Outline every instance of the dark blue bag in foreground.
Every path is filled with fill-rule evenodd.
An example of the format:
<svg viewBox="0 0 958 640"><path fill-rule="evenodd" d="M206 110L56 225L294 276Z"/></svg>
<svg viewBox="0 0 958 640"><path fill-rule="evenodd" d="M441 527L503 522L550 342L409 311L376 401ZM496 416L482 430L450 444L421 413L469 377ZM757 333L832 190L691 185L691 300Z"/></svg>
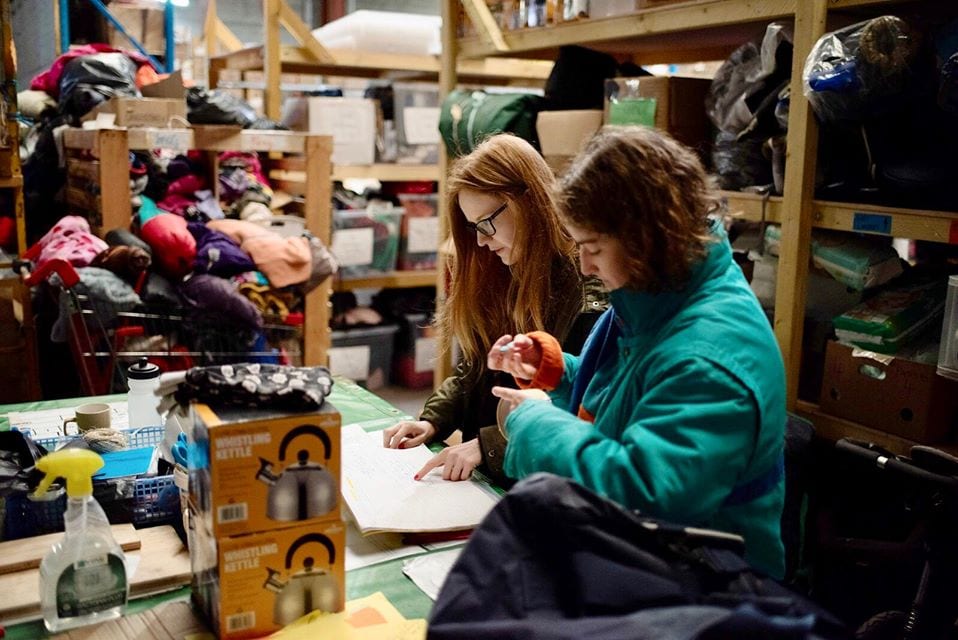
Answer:
<svg viewBox="0 0 958 640"><path fill-rule="evenodd" d="M548 474L536 474L516 485L478 527L449 574L432 611L427 637L434 640L449 638L492 639L509 638L675 640L738 638L838 639L848 637L840 623L814 603L752 570L744 560L742 538L717 532L682 528L632 513L571 481Z"/></svg>

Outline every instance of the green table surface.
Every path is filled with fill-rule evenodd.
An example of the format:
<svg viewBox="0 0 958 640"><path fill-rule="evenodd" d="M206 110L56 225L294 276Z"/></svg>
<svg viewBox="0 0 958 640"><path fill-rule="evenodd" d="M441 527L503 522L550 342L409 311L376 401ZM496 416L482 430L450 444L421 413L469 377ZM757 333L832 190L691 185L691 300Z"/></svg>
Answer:
<svg viewBox="0 0 958 640"><path fill-rule="evenodd" d="M427 617L433 602L401 572L404 558L395 560L350 571L346 574L347 600L362 597L381 591L401 614L410 619ZM346 379L337 378L329 399L341 414L343 425L357 423L368 431L381 429L409 416L374 394ZM10 426L6 413L67 407L93 401L114 402L125 400L125 394L0 405L0 430L7 430ZM189 597L189 586L169 592L131 601L128 606L128 613L136 613L165 602ZM5 640L23 640L48 637L40 620L7 627Z"/></svg>

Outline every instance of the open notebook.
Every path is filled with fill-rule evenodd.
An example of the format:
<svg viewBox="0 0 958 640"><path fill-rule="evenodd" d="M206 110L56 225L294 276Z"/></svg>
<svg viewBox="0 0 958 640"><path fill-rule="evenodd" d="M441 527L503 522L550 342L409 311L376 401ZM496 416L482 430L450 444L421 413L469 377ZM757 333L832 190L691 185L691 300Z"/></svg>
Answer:
<svg viewBox="0 0 958 640"><path fill-rule="evenodd" d="M399 532L453 531L474 528L495 504L498 498L487 484L475 480L456 482L442 480L441 469L435 469L419 482L412 477L434 454L425 446L401 450L389 449L382 447L382 433L377 431L367 433L358 425L344 425L342 432L342 494L362 534L388 531Z"/></svg>

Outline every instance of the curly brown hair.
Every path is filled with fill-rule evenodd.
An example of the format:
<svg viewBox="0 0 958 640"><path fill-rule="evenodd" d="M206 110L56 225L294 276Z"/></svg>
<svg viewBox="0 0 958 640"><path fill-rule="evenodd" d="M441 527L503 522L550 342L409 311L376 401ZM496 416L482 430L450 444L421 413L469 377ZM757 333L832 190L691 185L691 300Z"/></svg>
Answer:
<svg viewBox="0 0 958 640"><path fill-rule="evenodd" d="M458 340L465 363L484 368L487 348L503 334L549 329L557 299L567 300L570 295L581 295L581 290L569 291L570 283L578 281L574 244L559 222L555 176L540 155L528 142L508 133L489 137L471 153L456 162L449 174L445 199L450 232L455 246L450 293L438 311L436 324L445 335ZM466 227L466 219L459 205L459 193L465 189L491 194L503 199L515 217L514 263L508 267L493 253L478 246L475 233Z"/></svg>
<svg viewBox="0 0 958 640"><path fill-rule="evenodd" d="M687 281L695 263L703 257L711 240L707 216L719 207L719 197L712 181L695 153L666 134L648 127L630 126L606 126L601 129L575 159L560 181L560 215L564 221L583 229L613 236L624 244L630 288L653 292L681 289Z"/></svg>

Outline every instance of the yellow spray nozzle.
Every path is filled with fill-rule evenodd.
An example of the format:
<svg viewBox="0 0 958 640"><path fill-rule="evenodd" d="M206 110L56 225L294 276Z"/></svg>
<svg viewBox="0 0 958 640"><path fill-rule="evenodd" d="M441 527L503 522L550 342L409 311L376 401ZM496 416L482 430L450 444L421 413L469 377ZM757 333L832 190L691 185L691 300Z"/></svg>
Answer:
<svg viewBox="0 0 958 640"><path fill-rule="evenodd" d="M66 449L48 454L37 461L36 467L45 474L33 495L40 496L48 489L50 485L58 476L66 480L66 490L69 497L83 497L92 495L93 491L92 482L92 477L104 464L103 459L97 454L91 451L83 449Z"/></svg>

